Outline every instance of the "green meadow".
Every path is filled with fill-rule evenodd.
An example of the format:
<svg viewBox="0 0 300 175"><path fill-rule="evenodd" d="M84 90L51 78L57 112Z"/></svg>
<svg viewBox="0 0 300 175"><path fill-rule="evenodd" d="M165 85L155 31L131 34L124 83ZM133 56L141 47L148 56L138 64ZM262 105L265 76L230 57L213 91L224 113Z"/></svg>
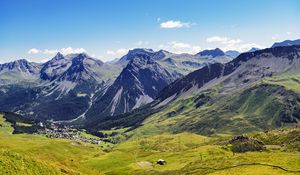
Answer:
<svg viewBox="0 0 300 175"><path fill-rule="evenodd" d="M0 174L16 174L20 175L37 174L223 174L268 174L272 175L281 174L300 174L300 163L299 141L300 133L299 129L289 128L282 130L275 130L267 133L261 132L249 134L249 137L257 138L268 144L267 149L263 151L240 153L233 153L227 143L231 136L227 135L203 136L196 134L184 132L179 134L162 134L150 136L138 137L133 137L126 141L113 145L112 149L108 151L104 151L99 145L94 145L73 141L61 139L51 139L41 135L29 134L12 134L13 129L9 123L1 115L0 120ZM162 159L168 162L164 165L160 165L156 164L157 159ZM284 143L290 143L288 146Z"/></svg>

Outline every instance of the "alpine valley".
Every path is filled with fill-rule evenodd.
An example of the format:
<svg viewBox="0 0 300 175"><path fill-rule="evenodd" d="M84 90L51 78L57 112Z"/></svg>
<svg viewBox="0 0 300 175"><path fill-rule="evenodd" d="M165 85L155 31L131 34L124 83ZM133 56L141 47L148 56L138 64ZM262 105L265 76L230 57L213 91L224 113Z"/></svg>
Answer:
<svg viewBox="0 0 300 175"><path fill-rule="evenodd" d="M284 174L295 175L300 173L300 49L299 40L286 40L264 49L253 48L247 52L241 53L231 50L225 52L218 48L200 51L196 54L177 54L162 50L157 51L141 48L133 49L114 62L104 62L85 53L65 55L58 53L46 63L35 63L22 59L0 65L0 129L0 174L154 174L200 174L218 175L235 174L261 175L270 174L275 175Z"/></svg>

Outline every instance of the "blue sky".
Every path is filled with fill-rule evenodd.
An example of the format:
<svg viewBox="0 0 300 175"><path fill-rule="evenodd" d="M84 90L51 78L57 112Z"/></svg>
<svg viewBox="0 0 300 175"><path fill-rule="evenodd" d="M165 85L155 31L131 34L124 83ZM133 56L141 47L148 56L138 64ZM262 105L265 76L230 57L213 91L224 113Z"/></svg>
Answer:
<svg viewBox="0 0 300 175"><path fill-rule="evenodd" d="M244 51L251 47L268 47L277 41L300 38L300 0L295 0L166 0L0 0L0 62L5 62L23 58L33 61L42 62L52 57L58 50L65 54L84 51L93 56L105 61L125 55L128 49L139 47L151 48L155 50L164 49L178 53L195 53L207 48L219 47L224 50L234 49Z"/></svg>

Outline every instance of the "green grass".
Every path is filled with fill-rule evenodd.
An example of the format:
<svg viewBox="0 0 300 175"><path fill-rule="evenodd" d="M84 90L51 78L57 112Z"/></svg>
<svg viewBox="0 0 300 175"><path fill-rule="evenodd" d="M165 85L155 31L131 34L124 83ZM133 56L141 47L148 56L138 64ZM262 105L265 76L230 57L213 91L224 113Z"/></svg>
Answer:
<svg viewBox="0 0 300 175"><path fill-rule="evenodd" d="M260 131L278 128L284 126L295 125L295 121L299 119L298 113L300 112L299 94L288 90L281 86L272 84L267 84L263 82L250 87L249 88L237 93L223 97L219 97L216 91L209 92L205 95L212 99L201 106L197 107L196 97L192 97L178 100L172 103L164 109L148 117L144 121L140 127L130 132L133 137L148 135L152 135L169 133L192 132L204 135L216 135L220 134L231 135L241 134L256 131Z"/></svg>
<svg viewBox="0 0 300 175"><path fill-rule="evenodd" d="M300 93L300 75L298 74L283 74L285 75L275 76L268 78L264 79L263 82L270 84L280 85L285 87L287 90L291 90L296 92L299 93Z"/></svg>
<svg viewBox="0 0 300 175"><path fill-rule="evenodd" d="M31 124L19 122L17 122L16 125L21 126L29 127L33 125Z"/></svg>
<svg viewBox="0 0 300 175"><path fill-rule="evenodd" d="M42 169L49 169L49 172L57 172L59 173L66 172L69 174L76 174L80 173L87 174L94 174L99 173L87 166L84 165L87 160L93 157L96 157L105 154L100 149L94 145L79 142L60 139L50 139L43 136L38 135L20 134L12 134L13 129L9 123L5 122L4 118L0 114L0 124L2 125L0 128L0 148L2 156L0 156L1 162L8 162L1 165L6 167L4 168L0 168L0 174L5 174L7 170L11 174L39 174L33 172L39 171L39 169L32 169L32 172L30 173L23 171L21 166L23 161L27 167L42 167Z"/></svg>
<svg viewBox="0 0 300 175"><path fill-rule="evenodd" d="M151 136L139 136L133 137L129 140L114 146L112 150L108 152L102 151L99 146L79 142L60 139L52 139L38 135L16 134L10 134L13 130L7 122L0 115L0 174L108 174L209 174L228 174L236 172L242 174L246 172L249 174L264 174L298 174L296 173L288 173L278 168L274 168L264 165L246 165L256 163L279 166L288 170L300 170L300 155L298 151L287 146L271 142L273 140L280 140L283 142L289 142L295 138L300 133L299 129L289 129L285 132L278 130L265 135L265 133L255 133L249 136L266 140L271 144L276 144L285 149L281 149L277 150L269 149L263 152L250 152L238 154L233 154L226 145L226 141L229 139L229 135L217 135L213 137L202 136L197 134L188 133L172 134L163 134ZM167 164L162 166L155 163L159 159L167 160ZM277 139L273 136L276 132L278 134Z"/></svg>

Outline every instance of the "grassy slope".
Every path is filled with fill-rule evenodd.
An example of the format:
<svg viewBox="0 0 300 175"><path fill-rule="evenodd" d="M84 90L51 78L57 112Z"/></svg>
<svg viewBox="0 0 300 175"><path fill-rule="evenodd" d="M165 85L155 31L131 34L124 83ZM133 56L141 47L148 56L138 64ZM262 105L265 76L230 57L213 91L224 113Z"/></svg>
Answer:
<svg viewBox="0 0 300 175"><path fill-rule="evenodd" d="M234 154L223 146L216 143L216 138L211 138L189 133L183 133L174 135L166 134L144 138L139 138L123 143L118 146L111 152L99 159L92 160L90 165L97 169L99 168L108 174L192 174L205 174L210 173L229 174L233 172L232 169L240 169L242 174L246 171L250 172L253 174L264 174L267 170L269 174L298 174L295 172L287 172L278 168L273 168L268 165L275 165L290 170L299 170L298 162L300 161L300 156L299 152L286 152L278 150L271 150L264 152L254 152L239 154ZM154 162L159 159L163 159L167 161L167 164L163 166L157 165ZM260 163L264 165L250 165L248 164ZM225 168L224 170L213 170L209 168L220 169ZM103 164L99 165L98 161L103 161ZM236 167L232 166L239 165Z"/></svg>
<svg viewBox="0 0 300 175"><path fill-rule="evenodd" d="M5 167L0 169L0 175L7 171L11 174L39 174L40 170L42 169L51 174L58 174L63 172L67 172L67 174L76 174L80 172L86 174L94 174L99 172L90 168L90 167L85 166L85 162L92 157L96 157L104 154L101 150L92 145L83 143L59 139L51 139L38 135L16 134L12 134L13 129L9 123L5 122L2 116L0 116L0 146L1 154L0 158L1 162L7 162L4 164L0 164ZM23 170L24 168L31 172L29 173Z"/></svg>
<svg viewBox="0 0 300 175"><path fill-rule="evenodd" d="M300 158L299 150L290 148L281 144L295 140L299 136L300 130L287 131L283 132L256 133L253 137L261 139L272 145L278 145L281 149L270 149L264 152L253 152L237 154L233 154L224 144L224 140L228 140L227 136L217 137L208 137L190 133L172 134L167 134L145 137L137 137L115 146L113 150L109 152L104 152L92 145L59 139L50 139L42 136L21 134L15 135L11 135L12 129L9 124L0 117L0 162L0 174L33 174L229 174L234 172L242 174L246 173L259 174L298 174L294 172L287 172L279 168L273 168L268 165L275 165L288 170L300 170L299 162ZM166 165L162 166L154 164L157 159L163 159L167 161ZM268 164L266 165L248 165L254 163ZM271 142L274 140L283 140L280 142ZM214 170L210 168L221 169L226 168L223 170ZM277 135L277 139L273 138Z"/></svg>
<svg viewBox="0 0 300 175"><path fill-rule="evenodd" d="M255 131L261 131L270 129L274 129L278 127L291 125L290 121L294 120L297 116L299 121L300 103L299 99L300 85L300 75L283 75L285 76L274 77L266 79L239 93L222 97L218 97L218 88L203 93L202 98L190 97L176 101L163 110L148 117L140 127L131 132L134 135L152 135L166 133L177 133L185 131L189 131L205 135L224 134L232 135L245 133ZM196 106L201 102L205 102L199 107Z"/></svg>
<svg viewBox="0 0 300 175"><path fill-rule="evenodd" d="M300 93L300 75L298 74L286 74L284 75L276 76L264 79L264 82L270 84L280 85L285 87L287 90L291 90L296 92L299 93Z"/></svg>

